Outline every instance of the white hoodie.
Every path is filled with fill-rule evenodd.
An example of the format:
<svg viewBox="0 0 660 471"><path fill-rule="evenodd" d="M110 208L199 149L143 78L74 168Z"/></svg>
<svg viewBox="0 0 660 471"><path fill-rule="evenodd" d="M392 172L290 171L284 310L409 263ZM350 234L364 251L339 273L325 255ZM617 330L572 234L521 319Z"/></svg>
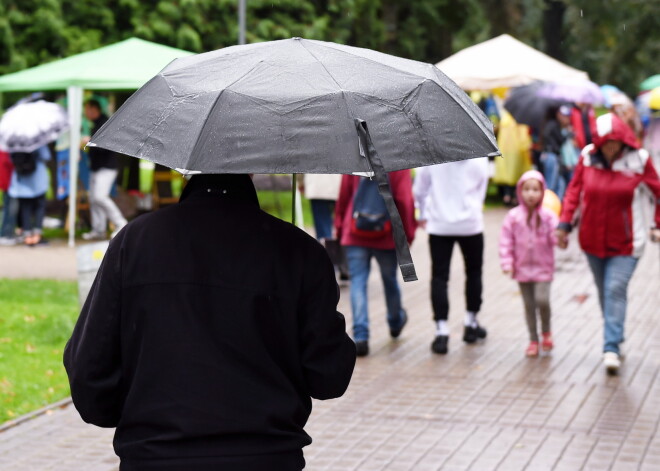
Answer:
<svg viewBox="0 0 660 471"><path fill-rule="evenodd" d="M475 235L483 232L483 208L489 176L488 159L484 157L430 166L417 169L413 187L416 206L420 211L419 219L427 221L426 230L429 234L449 236L466 236Z"/></svg>

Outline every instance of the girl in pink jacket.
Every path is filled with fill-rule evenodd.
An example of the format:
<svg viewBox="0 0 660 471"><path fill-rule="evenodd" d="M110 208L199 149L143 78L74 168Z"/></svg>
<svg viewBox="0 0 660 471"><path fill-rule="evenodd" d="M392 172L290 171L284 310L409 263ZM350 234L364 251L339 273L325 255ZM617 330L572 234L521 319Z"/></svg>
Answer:
<svg viewBox="0 0 660 471"><path fill-rule="evenodd" d="M517 196L520 204L508 212L502 227L499 246L500 261L503 272L512 276L519 284L523 299L530 338L530 343L526 351L527 356L534 357L539 355L539 338L537 330L536 312L538 308L541 321L542 340L541 347L544 351L550 351L553 347L550 323L551 312L550 307L550 287L554 272L554 247L557 242L555 232L558 222L557 216L542 206L545 189L545 180L540 172L532 170L523 174L517 184Z"/></svg>

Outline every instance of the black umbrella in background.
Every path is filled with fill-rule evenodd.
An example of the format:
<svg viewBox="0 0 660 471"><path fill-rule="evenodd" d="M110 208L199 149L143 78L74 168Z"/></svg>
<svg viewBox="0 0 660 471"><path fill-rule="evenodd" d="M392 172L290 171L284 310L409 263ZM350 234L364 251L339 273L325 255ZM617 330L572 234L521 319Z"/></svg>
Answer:
<svg viewBox="0 0 660 471"><path fill-rule="evenodd" d="M325 42L294 38L285 40L236 46L175 60L135 93L93 137L90 144L162 164L186 174L205 173L335 173L374 175L390 212L401 270L405 281L417 279L402 225L387 182L386 172L472 158L499 155L490 121L459 87L434 66L369 50Z"/></svg>
<svg viewBox="0 0 660 471"><path fill-rule="evenodd" d="M551 108L560 106L565 103L564 101L538 96L537 94L546 82L532 82L531 84L513 88L510 90L509 95L504 103L504 107L514 118L520 124L524 124L540 130L547 112Z"/></svg>

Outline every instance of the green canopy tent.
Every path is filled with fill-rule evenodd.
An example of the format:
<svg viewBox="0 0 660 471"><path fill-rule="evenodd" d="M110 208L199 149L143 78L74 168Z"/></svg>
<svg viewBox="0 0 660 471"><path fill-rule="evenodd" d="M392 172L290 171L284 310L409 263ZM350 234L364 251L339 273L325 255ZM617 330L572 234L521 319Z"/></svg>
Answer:
<svg viewBox="0 0 660 471"><path fill-rule="evenodd" d="M78 167L75 163L81 158L79 148L81 123L83 90L108 91L136 90L154 76L171 61L194 53L150 42L137 38L131 38L114 44L0 77L0 92L17 92L66 90L70 130L69 201L69 247L74 245Z"/></svg>

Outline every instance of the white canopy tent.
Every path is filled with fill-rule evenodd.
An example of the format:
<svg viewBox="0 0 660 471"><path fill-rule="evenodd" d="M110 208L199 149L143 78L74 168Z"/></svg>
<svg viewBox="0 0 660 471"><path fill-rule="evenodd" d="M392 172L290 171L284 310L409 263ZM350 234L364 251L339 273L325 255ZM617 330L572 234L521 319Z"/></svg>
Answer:
<svg viewBox="0 0 660 471"><path fill-rule="evenodd" d="M513 87L527 84L537 80L546 81L556 81L582 79L587 80L589 76L586 72L573 68L529 46L507 34L497 37L464 49L435 65L465 90L489 90L502 87Z"/></svg>

